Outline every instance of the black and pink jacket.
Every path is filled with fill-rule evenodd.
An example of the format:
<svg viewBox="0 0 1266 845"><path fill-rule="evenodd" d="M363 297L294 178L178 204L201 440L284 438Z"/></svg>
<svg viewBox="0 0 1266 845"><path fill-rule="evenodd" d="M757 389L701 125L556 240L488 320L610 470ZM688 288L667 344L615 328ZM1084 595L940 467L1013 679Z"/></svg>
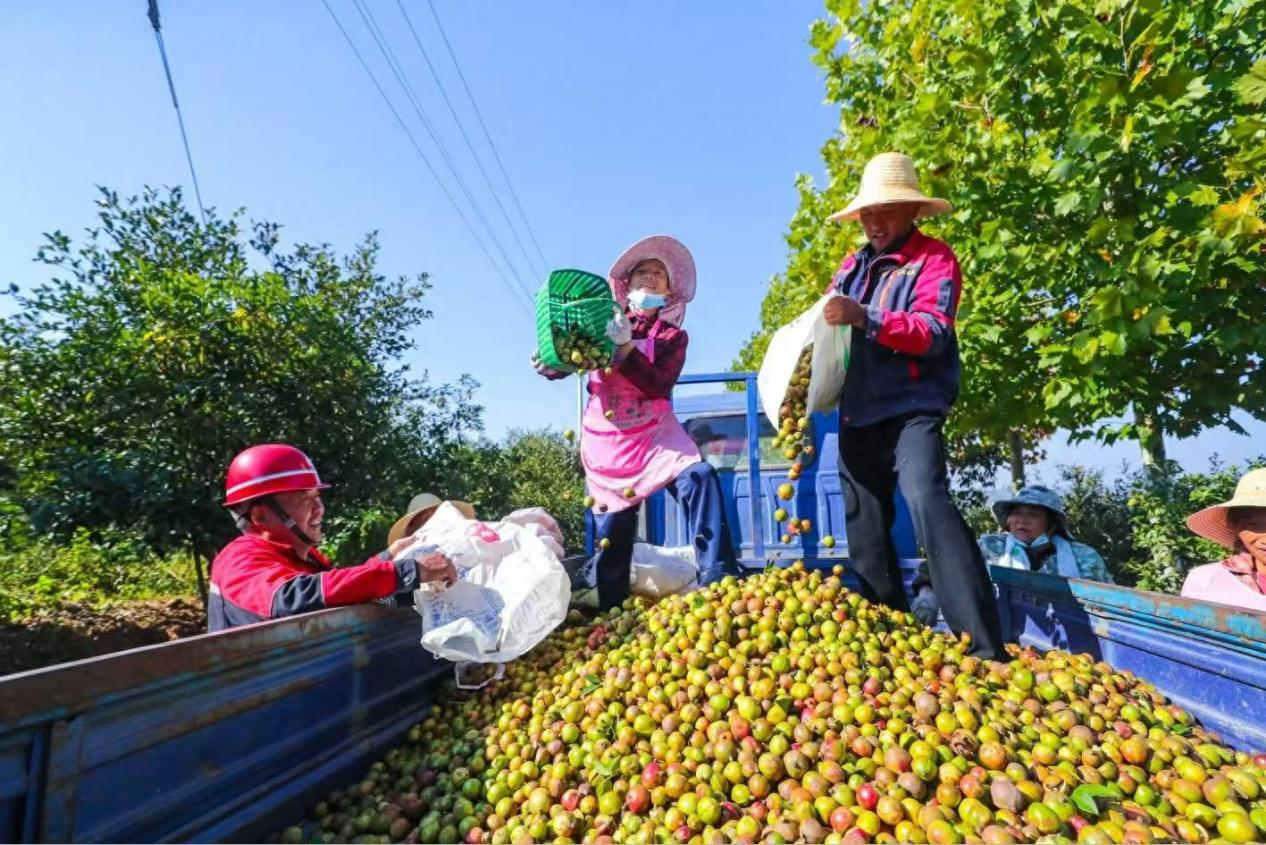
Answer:
<svg viewBox="0 0 1266 845"><path fill-rule="evenodd" d="M947 413L957 396L960 378L960 363L954 327L962 285L960 265L949 246L914 229L898 250L876 257L869 245L845 260L828 288L862 302L867 312L863 328L852 333L850 359L841 399L841 426L860 427L912 412Z"/></svg>

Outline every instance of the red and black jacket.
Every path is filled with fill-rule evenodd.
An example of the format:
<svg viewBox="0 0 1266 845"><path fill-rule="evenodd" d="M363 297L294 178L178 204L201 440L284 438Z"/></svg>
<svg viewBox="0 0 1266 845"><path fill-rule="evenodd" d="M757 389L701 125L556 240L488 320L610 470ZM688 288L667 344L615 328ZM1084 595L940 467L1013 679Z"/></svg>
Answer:
<svg viewBox="0 0 1266 845"><path fill-rule="evenodd" d="M314 548L302 559L291 545L271 541L257 534L247 533L230 542L217 556L212 564L207 629L212 632L265 620L315 611L323 608L372 602L415 589L417 585L417 567L412 559L396 562L377 557L355 567L332 569L329 560Z"/></svg>
<svg viewBox="0 0 1266 845"><path fill-rule="evenodd" d="M889 253L877 256L869 245L845 260L827 290L851 296L865 307L864 326L852 332L850 358L841 399L841 426L862 427L913 412L947 413L959 394L960 364L955 324L962 286L961 270L951 247L914 229L900 247Z"/></svg>

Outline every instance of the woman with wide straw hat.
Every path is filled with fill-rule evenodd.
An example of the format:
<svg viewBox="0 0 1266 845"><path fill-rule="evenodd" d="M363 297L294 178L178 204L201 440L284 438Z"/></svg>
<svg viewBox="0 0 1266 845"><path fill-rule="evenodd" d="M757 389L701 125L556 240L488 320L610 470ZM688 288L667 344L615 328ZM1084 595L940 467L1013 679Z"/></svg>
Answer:
<svg viewBox="0 0 1266 845"><path fill-rule="evenodd" d="M1233 553L1222 561L1193 568L1187 575L1181 593L1183 597L1239 607L1266 613L1266 468L1259 468L1246 473L1238 482L1233 498L1226 502L1203 509L1188 518L1188 526L1195 533L1229 549Z"/></svg>
<svg viewBox="0 0 1266 845"><path fill-rule="evenodd" d="M927 555L932 584L948 624L955 633L970 632L972 654L986 659L1006 659L992 586L976 539L949 496L943 434L944 420L959 391L960 365L954 326L962 284L959 264L949 245L921 233L914 221L951 211L950 202L921 192L912 159L900 153L886 152L866 164L857 196L830 220L859 220L868 243L845 260L826 291L835 295L822 312L828 324L853 326L849 365L840 400L840 447L846 496L845 512L849 555L866 597L903 610L909 607L890 533L895 516L894 495L899 488L909 508L916 534Z"/></svg>
<svg viewBox="0 0 1266 845"><path fill-rule="evenodd" d="M597 581L601 609L618 606L629 594L631 559L640 502L664 488L684 507L693 542L701 584L716 580L735 565L724 519L724 505L715 469L701 458L699 448L674 415L669 397L684 366L688 337L682 328L687 304L694 298L696 280L694 260L686 247L674 238L660 235L644 238L628 248L611 266L607 279L619 308L606 330L616 348L612 368L590 375L580 448L589 495L594 499L595 535L599 547ZM537 371L549 379L563 376L535 362Z"/></svg>

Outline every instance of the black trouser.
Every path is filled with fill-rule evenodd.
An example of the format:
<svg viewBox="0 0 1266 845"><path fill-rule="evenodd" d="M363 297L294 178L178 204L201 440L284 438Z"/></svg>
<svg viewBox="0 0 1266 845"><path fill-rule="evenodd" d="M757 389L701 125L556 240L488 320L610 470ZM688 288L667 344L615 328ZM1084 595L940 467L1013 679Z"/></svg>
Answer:
<svg viewBox="0 0 1266 845"><path fill-rule="evenodd" d="M696 554L699 584L707 584L738 572L725 515L724 502L716 470L705 462L701 461L687 467L665 489L684 509ZM610 540L608 548L598 554L597 586L601 611L620 605L630 594L631 558L636 537L638 508L634 507L613 513L598 515L595 520L595 541Z"/></svg>
<svg viewBox="0 0 1266 845"><path fill-rule="evenodd" d="M949 627L956 633L967 631L972 637L971 653L982 658L1006 659L994 591L975 538L950 497L943 440L943 415L917 412L859 428L842 428L839 437L845 493L846 523L849 556L867 598L903 610L909 609L891 533L895 517L894 493L898 486L910 510L917 538L929 560L932 584Z"/></svg>

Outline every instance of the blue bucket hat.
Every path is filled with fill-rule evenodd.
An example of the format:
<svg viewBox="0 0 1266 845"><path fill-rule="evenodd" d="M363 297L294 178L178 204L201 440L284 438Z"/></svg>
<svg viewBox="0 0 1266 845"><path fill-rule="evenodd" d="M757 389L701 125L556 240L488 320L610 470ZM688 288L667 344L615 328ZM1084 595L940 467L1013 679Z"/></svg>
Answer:
<svg viewBox="0 0 1266 845"><path fill-rule="evenodd" d="M1069 537L1063 499L1054 491L1040 484L1023 487L1013 498L997 500L993 505L993 511L1000 526L1005 529L1007 519L1012 509L1018 505L1026 505L1043 507L1051 513L1054 533Z"/></svg>

